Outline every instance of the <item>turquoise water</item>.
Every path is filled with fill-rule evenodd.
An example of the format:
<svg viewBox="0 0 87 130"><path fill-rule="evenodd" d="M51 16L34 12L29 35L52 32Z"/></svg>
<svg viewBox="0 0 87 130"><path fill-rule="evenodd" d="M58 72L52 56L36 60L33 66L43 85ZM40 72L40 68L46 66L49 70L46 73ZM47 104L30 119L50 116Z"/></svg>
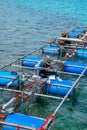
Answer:
<svg viewBox="0 0 87 130"><path fill-rule="evenodd" d="M33 48L37 47L45 42L50 41L56 37L60 35L61 32L65 30L69 31L70 30L74 27L80 25L85 26L87 21L86 18L87 18L86 15L87 4L86 0L80 1L82 0L76 0L74 3L74 0L47 0L43 1L39 0L14 0L0 0L0 46L0 53L1 65L5 63L9 63L8 62L7 56L9 59L9 61L11 61L21 55L28 52ZM2 58L2 54L3 52L3 56ZM3 57L5 58L3 61ZM14 45L14 50L13 48Z"/></svg>
<svg viewBox="0 0 87 130"><path fill-rule="evenodd" d="M23 55L28 53L34 49L39 47L45 44L46 42L51 41L55 38L59 36L61 32L65 31L69 31L75 27L76 26L86 26L87 24L87 0L42 0L0 0L0 67L3 66L8 63L13 61L19 57ZM81 90L81 94L79 94L79 101L77 102L75 107L72 107L71 103L66 103L57 115L54 126L53 126L52 130L82 130L82 129L86 130L87 128L87 96L84 94L87 89L87 84L84 84L84 89ZM29 113L36 114L38 117L38 113L41 117L41 115L46 116L50 114L55 108L53 107L57 106L57 100L55 103L53 102L45 104L45 106L38 105L36 103L36 105L32 107L36 109L32 112L31 108L30 110L29 108ZM44 107L47 106L47 111ZM42 108L44 108L44 110L42 113Z"/></svg>

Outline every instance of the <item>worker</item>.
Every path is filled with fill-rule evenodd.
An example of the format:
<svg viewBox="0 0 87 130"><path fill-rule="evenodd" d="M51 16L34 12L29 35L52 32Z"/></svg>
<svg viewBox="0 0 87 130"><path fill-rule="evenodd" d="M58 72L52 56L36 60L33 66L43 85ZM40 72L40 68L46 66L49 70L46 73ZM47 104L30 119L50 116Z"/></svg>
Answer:
<svg viewBox="0 0 87 130"><path fill-rule="evenodd" d="M68 38L69 38L69 34L66 32L62 32L61 35L61 37ZM68 41L61 40L61 45L71 44L70 43L72 42Z"/></svg>
<svg viewBox="0 0 87 130"><path fill-rule="evenodd" d="M49 75L53 75L57 76L57 72L56 72L50 69L52 69L52 64L51 63L52 61L48 55L44 58L43 65L43 69L40 70L39 75L40 76L43 78L47 78Z"/></svg>
<svg viewBox="0 0 87 130"><path fill-rule="evenodd" d="M51 61L50 56L47 55L44 59L43 66L45 68L46 68L50 69L51 65Z"/></svg>

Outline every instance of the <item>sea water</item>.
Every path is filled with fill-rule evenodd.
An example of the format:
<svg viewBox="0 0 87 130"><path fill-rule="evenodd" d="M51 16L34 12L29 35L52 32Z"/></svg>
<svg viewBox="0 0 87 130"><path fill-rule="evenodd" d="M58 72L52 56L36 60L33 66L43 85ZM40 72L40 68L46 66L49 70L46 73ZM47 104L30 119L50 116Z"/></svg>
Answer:
<svg viewBox="0 0 87 130"><path fill-rule="evenodd" d="M34 49L39 48L47 42L51 41L57 37L60 36L61 32L66 31L68 32L77 26L86 26L87 24L87 0L36 0L0 0L0 67L4 66L4 65L9 63L24 55L24 54L28 54L30 52ZM53 130L87 130L87 98L86 94L87 90L87 84L83 84L83 79L80 86L84 87L81 89L81 93L79 95L79 100L74 107L69 103L64 104L60 111L57 115L55 121L55 123L52 129ZM41 115L45 116L49 115L49 113L53 112L55 106L57 106L57 100L54 104L54 102L47 103L46 105L49 109L42 111L43 105L42 107L37 105L33 106L36 108L32 111L30 108L28 115L31 112L34 116L36 112L40 117ZM84 79L84 83L87 80L87 79Z"/></svg>

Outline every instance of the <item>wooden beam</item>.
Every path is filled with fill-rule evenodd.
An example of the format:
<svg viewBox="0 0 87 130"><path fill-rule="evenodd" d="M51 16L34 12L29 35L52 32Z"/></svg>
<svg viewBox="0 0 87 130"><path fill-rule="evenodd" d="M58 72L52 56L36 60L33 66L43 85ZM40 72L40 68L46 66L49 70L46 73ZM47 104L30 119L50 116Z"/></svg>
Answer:
<svg viewBox="0 0 87 130"><path fill-rule="evenodd" d="M61 37L57 39L60 40L69 41L78 42L85 42L83 40L76 38L69 38Z"/></svg>

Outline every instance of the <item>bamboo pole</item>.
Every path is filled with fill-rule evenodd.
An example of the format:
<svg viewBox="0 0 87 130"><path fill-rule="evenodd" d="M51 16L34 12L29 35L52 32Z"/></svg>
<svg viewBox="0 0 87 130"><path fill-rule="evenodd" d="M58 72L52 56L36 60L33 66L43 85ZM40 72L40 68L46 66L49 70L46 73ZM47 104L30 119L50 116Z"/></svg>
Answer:
<svg viewBox="0 0 87 130"><path fill-rule="evenodd" d="M39 68L35 67L30 67L19 65L14 64L11 66L13 66L26 69L30 69L35 70L41 68L43 67L37 67Z"/></svg>
<svg viewBox="0 0 87 130"><path fill-rule="evenodd" d="M28 130L37 130L35 128L31 127L29 127L17 124L7 122L1 121L0 120L0 124L7 125L8 126L12 126L18 128L20 128Z"/></svg>
<svg viewBox="0 0 87 130"><path fill-rule="evenodd" d="M83 49L81 48L86 49L86 47L81 46L77 46L79 47L72 45L74 46L69 45L71 46L67 46L67 45L62 47L67 48L78 49Z"/></svg>
<svg viewBox="0 0 87 130"><path fill-rule="evenodd" d="M61 71L56 71L59 73L67 74L79 76L80 74L67 72ZM84 76L84 75L83 74L83 76Z"/></svg>
<svg viewBox="0 0 87 130"><path fill-rule="evenodd" d="M59 97L48 95L35 93L36 96L39 96L49 98L56 99L60 99L60 100L64 98L60 97ZM70 100L68 99L67 99L68 101Z"/></svg>
<svg viewBox="0 0 87 130"><path fill-rule="evenodd" d="M81 66L73 65L68 64L70 65L65 64L64 65L77 68L83 68L84 70L85 66Z"/></svg>
<svg viewBox="0 0 87 130"><path fill-rule="evenodd" d="M46 50L50 52L53 51L57 52L55 51L59 51L59 46L57 49L53 49L52 47L51 49L45 48L42 49Z"/></svg>
<svg viewBox="0 0 87 130"><path fill-rule="evenodd" d="M22 91L18 90L9 89L5 88L0 88L0 90L12 92L18 93L22 93ZM25 95L26 94L30 96L32 91L28 92L27 91L23 91Z"/></svg>
<svg viewBox="0 0 87 130"><path fill-rule="evenodd" d="M68 85L58 84L54 84L50 83L50 85L56 86L59 87L57 86L62 87L70 88L72 87Z"/></svg>

